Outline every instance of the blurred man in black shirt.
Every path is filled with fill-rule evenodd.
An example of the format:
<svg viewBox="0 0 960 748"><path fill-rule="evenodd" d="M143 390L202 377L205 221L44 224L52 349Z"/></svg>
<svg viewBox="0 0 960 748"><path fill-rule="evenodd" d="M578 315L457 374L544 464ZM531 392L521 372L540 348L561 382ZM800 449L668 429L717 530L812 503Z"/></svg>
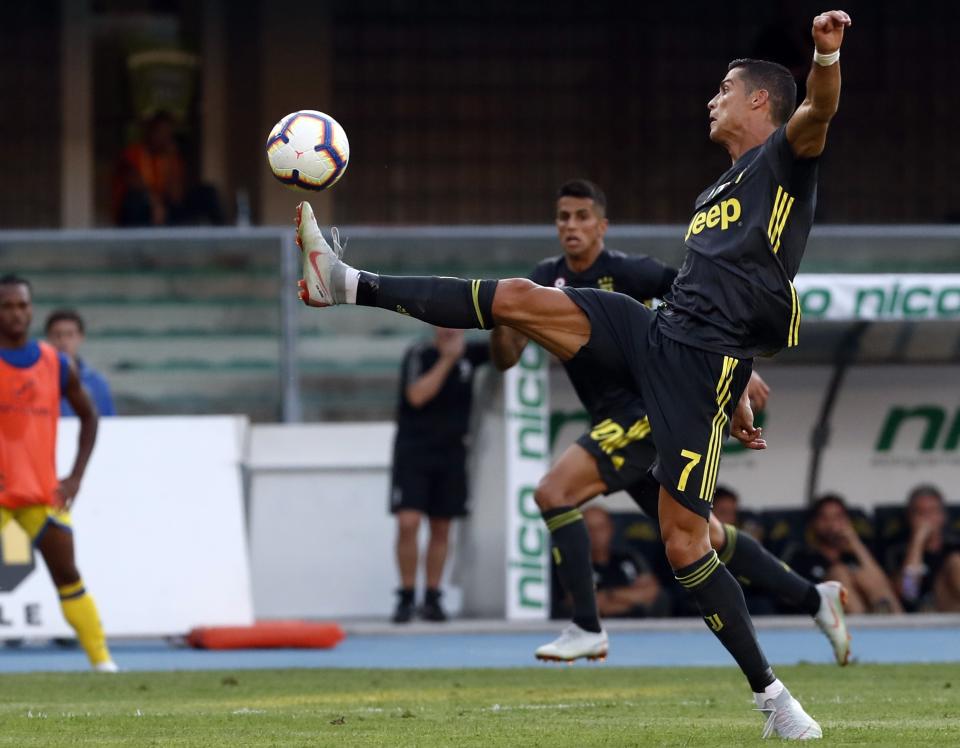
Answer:
<svg viewBox="0 0 960 748"><path fill-rule="evenodd" d="M948 517L943 496L939 489L931 485L920 485L913 489L908 497L907 522L910 531L908 540L890 549L888 567L894 574L902 601L909 611L960 612L960 538L947 528Z"/></svg>
<svg viewBox="0 0 960 748"><path fill-rule="evenodd" d="M398 529L396 549L401 584L394 622L407 623L414 615L416 574L418 562L417 536L422 516L429 518L430 536L426 554L426 596L420 614L427 620L442 621L447 619L440 602L440 584L447 553L451 519L467 515L466 440L469 425L476 368L490 359L488 343L465 343L463 330L436 328L434 343L417 343L407 351L402 365L390 503L390 510L397 517Z"/></svg>
<svg viewBox="0 0 960 748"><path fill-rule="evenodd" d="M851 613L901 613L902 609L888 578L855 530L845 503L837 494L825 494L817 499L809 510L805 544L801 547L787 548L783 558L798 573L815 582L831 580L840 582L847 591L846 610Z"/></svg>
<svg viewBox="0 0 960 748"><path fill-rule="evenodd" d="M627 549L612 546L614 530L613 522L608 512L602 507L595 505L581 511L590 537L591 560L597 592L597 604L600 615L604 617L634 617L665 616L670 614L670 599L659 583L646 558Z"/></svg>

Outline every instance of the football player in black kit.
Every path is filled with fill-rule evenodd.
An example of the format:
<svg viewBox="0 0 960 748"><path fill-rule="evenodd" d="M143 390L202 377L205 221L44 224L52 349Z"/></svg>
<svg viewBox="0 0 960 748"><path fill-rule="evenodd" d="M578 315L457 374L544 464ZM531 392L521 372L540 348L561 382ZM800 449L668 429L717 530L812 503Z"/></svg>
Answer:
<svg viewBox="0 0 960 748"><path fill-rule="evenodd" d="M840 95L839 49L850 17L842 11L828 11L813 19L812 36L816 48L803 103L794 111L796 84L786 67L760 60L733 60L709 104L709 138L727 150L733 165L698 197L684 238L688 253L677 277L657 312L622 294L593 289L540 287L528 279L491 280L376 275L346 266L334 231L334 251L324 239L308 202L297 210L298 240L304 261L298 296L308 305L356 304L380 307L445 327L490 329L498 325L513 327L575 369L600 369L612 382L638 394L647 413L658 458L653 473L659 484L658 519L667 557L680 584L693 595L707 624L745 674L759 710L767 716L763 734L792 739L820 738L822 729L774 675L760 647L739 585L711 547L708 521L724 437L729 432L742 441L762 447L746 391L755 355L770 355L799 342L800 305L792 280L798 270L814 215L818 161Z"/></svg>
<svg viewBox="0 0 960 748"><path fill-rule="evenodd" d="M561 582L573 601L573 621L557 639L536 649L537 658L547 660L603 659L608 652L608 637L599 620L587 530L578 507L600 494L626 490L649 517L657 518L658 483L647 473L657 457L643 403L637 395L605 377L603 370L577 368L566 362L565 367L576 392L590 417L590 428L560 455L538 486L534 497L552 534L555 551L552 556ZM564 254L540 262L528 277L543 287L593 288L621 292L641 302L665 296L678 273L649 256L627 254L606 248L604 242L608 224L605 195L598 185L579 179L566 182L558 191L555 222ZM843 589L837 581L815 585L792 571L750 536L710 515L710 543L733 574L749 583L753 590L775 597L811 615L831 642L837 660L842 666L849 661L849 642L842 605ZM496 326L491 335L491 359L502 371L517 364L528 338L510 327ZM747 391L754 406L764 403L768 389L754 372Z"/></svg>

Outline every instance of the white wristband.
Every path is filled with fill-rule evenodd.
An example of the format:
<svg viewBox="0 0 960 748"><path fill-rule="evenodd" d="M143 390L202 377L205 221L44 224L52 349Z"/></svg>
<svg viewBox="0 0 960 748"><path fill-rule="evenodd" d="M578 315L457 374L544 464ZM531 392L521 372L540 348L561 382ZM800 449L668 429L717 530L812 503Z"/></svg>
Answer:
<svg viewBox="0 0 960 748"><path fill-rule="evenodd" d="M831 53L827 54L822 54L815 49L813 59L816 64L823 66L828 66L832 65L838 61L840 54L840 50L838 49Z"/></svg>

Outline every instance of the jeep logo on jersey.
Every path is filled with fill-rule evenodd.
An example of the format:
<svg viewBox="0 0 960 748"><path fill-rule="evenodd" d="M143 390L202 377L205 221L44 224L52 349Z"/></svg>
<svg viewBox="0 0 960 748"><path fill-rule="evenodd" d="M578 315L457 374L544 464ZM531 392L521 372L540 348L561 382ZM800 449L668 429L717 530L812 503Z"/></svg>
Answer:
<svg viewBox="0 0 960 748"><path fill-rule="evenodd" d="M10 592L16 589L33 571L36 564L31 544L29 538L20 526L15 522L10 520L0 533L0 592Z"/></svg>
<svg viewBox="0 0 960 748"><path fill-rule="evenodd" d="M701 233L705 228L709 229L719 226L721 231L726 230L739 219L742 213L741 204L737 198L729 198L715 204L708 209L696 213L689 224L685 239L689 239L691 234L696 235Z"/></svg>

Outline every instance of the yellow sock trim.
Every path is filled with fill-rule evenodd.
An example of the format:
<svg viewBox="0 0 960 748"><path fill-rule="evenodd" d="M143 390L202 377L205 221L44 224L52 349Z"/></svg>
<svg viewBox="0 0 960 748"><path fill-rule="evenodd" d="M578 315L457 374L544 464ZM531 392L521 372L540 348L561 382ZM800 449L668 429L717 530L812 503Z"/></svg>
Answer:
<svg viewBox="0 0 960 748"><path fill-rule="evenodd" d="M57 588L60 599L64 600L79 596L85 592L83 580L81 580L71 584L62 586Z"/></svg>
<svg viewBox="0 0 960 748"><path fill-rule="evenodd" d="M677 581L684 587L689 589L701 585L720 565L720 561L715 551L711 551L711 554L703 564L692 572L682 577L676 577Z"/></svg>
<svg viewBox="0 0 960 748"><path fill-rule="evenodd" d="M577 509L572 509L568 511L550 518L546 522L549 531L552 533L561 528L572 523L582 520L582 513Z"/></svg>
<svg viewBox="0 0 960 748"><path fill-rule="evenodd" d="M485 329L485 323L480 309L479 300L479 293L481 282L480 280L472 280L472 296L474 307L479 323L481 329Z"/></svg>
<svg viewBox="0 0 960 748"><path fill-rule="evenodd" d="M736 545L736 541L738 532L737 528L728 524L724 524L725 540L726 541L722 552L719 557L721 563L727 564L734 553Z"/></svg>

